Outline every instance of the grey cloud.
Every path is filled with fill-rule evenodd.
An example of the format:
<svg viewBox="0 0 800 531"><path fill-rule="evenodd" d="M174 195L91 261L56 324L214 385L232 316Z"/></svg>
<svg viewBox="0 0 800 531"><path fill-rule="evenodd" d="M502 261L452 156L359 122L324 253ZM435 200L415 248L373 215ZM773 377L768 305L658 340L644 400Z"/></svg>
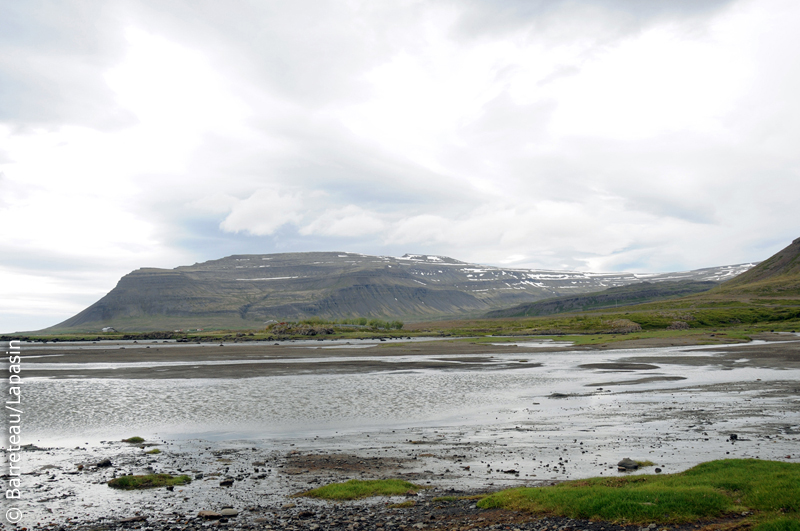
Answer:
<svg viewBox="0 0 800 531"><path fill-rule="evenodd" d="M117 62L124 50L119 24L108 2L93 1L70 3L49 1L36 3L3 1L0 23L0 120L23 128L30 125L52 126L67 123L86 125L100 129L114 129L131 123L132 117L116 105L113 94L106 85L103 76L106 69Z"/></svg>
<svg viewBox="0 0 800 531"><path fill-rule="evenodd" d="M408 32L420 16L423 7L405 7L392 4L368 3L359 6L343 2L306 0L294 2L249 2L241 0L226 2L166 2L160 0L145 2L132 11L134 16L144 26L179 39L182 43L209 51L216 58L219 69L239 69L239 73L266 90L294 102L300 102L311 107L358 100L369 94L369 87L360 74L380 64L389 56L406 47L415 45L415 38Z"/></svg>
<svg viewBox="0 0 800 531"><path fill-rule="evenodd" d="M472 0L455 4L463 10L457 26L457 34L462 38L472 38L524 30L536 33L548 32L553 24L560 26L552 35L573 38L588 38L580 32L586 27L579 21L585 17L585 23L596 24L599 20L605 26L603 34L622 36L639 31L648 26L664 20L681 20L708 17L738 0L661 0L649 1L627 0L512 0L499 2L495 0Z"/></svg>

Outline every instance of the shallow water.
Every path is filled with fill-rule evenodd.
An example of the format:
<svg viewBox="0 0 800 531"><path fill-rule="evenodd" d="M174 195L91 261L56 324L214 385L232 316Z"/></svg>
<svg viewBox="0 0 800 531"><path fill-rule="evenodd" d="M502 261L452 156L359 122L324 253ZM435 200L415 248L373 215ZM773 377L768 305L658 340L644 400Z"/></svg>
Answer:
<svg viewBox="0 0 800 531"><path fill-rule="evenodd" d="M28 438L42 444L58 444L78 438L85 442L139 435L148 437L185 438L200 435L213 439L265 438L332 435L348 432L364 433L391 428L476 426L497 423L528 423L560 429L581 430L596 429L610 408L626 408L626 414L647 415L649 409L663 406L661 397L652 404L642 393L683 389L675 399L678 408L692 405L692 387L734 382L791 380L800 381L800 371L714 365L714 355L701 348L674 348L561 352L487 355L488 363L466 364L453 357L443 360L434 356L350 357L349 361L378 359L386 363L426 359L448 362L444 368L343 374L321 374L315 363L337 359L289 360L299 366L301 374L239 379L107 379L93 378L59 379L29 378L25 385L25 430ZM610 364L629 361L644 362L649 358L670 359L670 364L656 363L639 370L580 368L585 364ZM69 371L82 368L125 368L140 365L136 363L37 364L37 368ZM149 366L241 364L235 359L198 362L160 362ZM713 399L722 407L734 407L740 395L733 393ZM707 365L696 363L699 355L707 357ZM555 393L568 395L567 400L550 397Z"/></svg>
<svg viewBox="0 0 800 531"><path fill-rule="evenodd" d="M360 457L406 459L402 472L416 474L414 481L445 491L452 488L489 490L566 479L621 474L615 465L622 457L651 460L666 472L679 472L704 461L737 457L800 462L800 369L753 368L745 351L733 358L714 354L715 347L672 347L656 349L546 352L534 349L523 354L374 356L367 350L345 358L333 356L303 358L246 361L290 364L298 369L289 375L230 379L122 379L85 377L93 369L130 369L142 366L142 362L108 363L35 363L36 367L65 373L86 369L80 378L26 378L24 385L24 443L49 448L23 452L24 523L130 516L132 506L151 515L195 514L201 509L258 506L276 511L287 503L314 504L287 497L324 481L349 479L353 474L329 470L322 474L289 474L283 464L294 454L352 454ZM119 492L104 485L112 476L147 471L199 474L206 476L174 491ZM220 475L251 474L256 462L269 461L266 479L238 479L234 489L220 488ZM330 364L344 359L353 365L381 360L382 368L353 374L327 374ZM194 362L159 362L147 365L165 371L171 366L233 365L241 359ZM163 449L158 456L119 441L136 434ZM408 361L436 363L434 369L390 370ZM36 355L58 354L60 347L44 345ZM114 467L100 469L91 465L107 457ZM1 452L0 463L5 468L7 452ZM390 472L374 471L375 478Z"/></svg>

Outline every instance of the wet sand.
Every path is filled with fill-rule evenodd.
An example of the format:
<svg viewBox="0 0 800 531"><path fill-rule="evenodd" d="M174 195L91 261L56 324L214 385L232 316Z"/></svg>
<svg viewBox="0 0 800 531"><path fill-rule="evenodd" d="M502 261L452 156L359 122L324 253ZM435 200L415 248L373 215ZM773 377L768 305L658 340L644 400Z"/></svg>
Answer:
<svg viewBox="0 0 800 531"><path fill-rule="evenodd" d="M800 384L794 370L800 368L800 340L779 334L760 337L768 343L694 350L677 357L631 350L629 355L612 361L604 360L604 349L565 347L530 348L452 341L384 344L363 348L318 348L314 345L192 345L136 344L92 349L60 345L58 351L23 348L25 377L146 379L181 378L244 378L308 373L369 374L388 370L445 370L457 362L460 371L509 370L534 366L532 352L555 357L579 350L598 359L582 370L598 372L598 378L581 391L529 399L528 412L499 411L482 425L390 428L262 439L152 437L143 448L117 441L59 446L24 453L25 526L29 529L204 529L208 526L241 529L390 529L485 529L503 525L539 531L565 528L610 531L623 529L612 524L536 518L507 511L479 511L473 501L436 502L435 497L488 492L514 486L536 486L597 475L620 476L615 463L624 457L653 460L664 473L679 472L706 460L749 457L800 463ZM337 503L290 496L333 481L399 477L427 487L420 495ZM116 475L147 472L187 473L193 483L170 491L119 492L104 483ZM708 368L709 374L744 367L774 375L768 382L755 377L683 386L676 376L648 375L663 366L680 372L682 367ZM211 520L198 517L199 510L219 511L228 506L239 512L235 517ZM111 362L126 364L115 368L81 369L79 364ZM44 369L48 364L77 364L68 370ZM188 365L164 367L157 364L177 361ZM413 507L388 506L413 500ZM223 479L233 479L232 486L221 486ZM403 356L402 366L390 358ZM96 466L107 458L112 466ZM154 448L162 450L159 454L144 453ZM651 468L634 473L653 473ZM192 365L203 362L223 365Z"/></svg>
<svg viewBox="0 0 800 531"><path fill-rule="evenodd" d="M383 370L444 369L453 360L479 368L483 363L498 368L491 354L518 354L522 360L526 354L573 351L601 352L611 349L635 349L676 345L676 340L655 339L615 343L599 347L577 346L526 347L511 343L504 345L457 340L418 342L366 342L354 340L345 344L313 341L273 344L183 344L171 342L119 342L108 345L32 345L23 347L25 374L30 377L71 378L79 377L110 378L243 378L306 373L310 371L328 374L368 373ZM748 366L770 368L800 368L800 343L795 335L761 334L758 338L770 345L713 346L713 355L700 352L693 360L682 356L678 362L684 364L730 366L743 357ZM137 364L106 369L76 369L67 371L40 367L53 364L108 364ZM633 365L652 363L667 364L674 363L674 358L630 358ZM400 356L421 359L398 364L387 359ZM181 366L151 366L157 363L186 362ZM373 358L385 357L388 361L362 360L366 356Z"/></svg>

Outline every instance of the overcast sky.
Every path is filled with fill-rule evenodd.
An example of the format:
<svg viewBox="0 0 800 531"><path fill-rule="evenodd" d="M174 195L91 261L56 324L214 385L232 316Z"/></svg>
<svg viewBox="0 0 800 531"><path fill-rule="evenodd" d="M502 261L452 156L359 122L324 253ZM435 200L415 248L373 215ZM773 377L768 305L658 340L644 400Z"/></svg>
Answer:
<svg viewBox="0 0 800 531"><path fill-rule="evenodd" d="M249 1L241 0L37 1L0 0L0 331L29 330L52 325L80 311L112 289L121 276L140 267L170 268L234 254L332 250L391 255L426 252L484 264L554 269L654 272L684 270L765 259L800 235L800 1L685 0Z"/></svg>

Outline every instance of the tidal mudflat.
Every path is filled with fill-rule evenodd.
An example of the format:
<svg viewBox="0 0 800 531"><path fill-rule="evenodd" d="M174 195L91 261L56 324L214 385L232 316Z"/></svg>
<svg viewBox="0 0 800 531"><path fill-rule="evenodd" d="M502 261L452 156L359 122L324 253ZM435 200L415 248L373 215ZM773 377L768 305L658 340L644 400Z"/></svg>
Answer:
<svg viewBox="0 0 800 531"><path fill-rule="evenodd" d="M800 343L795 336L773 335L749 344L706 347L677 346L603 350L554 345L478 344L461 341L393 341L358 349L346 344L183 345L164 343L101 345L23 345L26 407L25 442L36 445L23 455L25 525L110 522L139 516L164 525L199 526L198 511L233 507L239 515L220 525L326 528L340 512L346 525L361 525L364 514L374 513L373 523L397 517L397 528L438 517L434 497L603 475L620 475L615 464L624 457L656 463L635 473L677 472L708 460L742 457L798 462L800 444ZM385 499L350 502L345 506L289 496L330 481L399 477L431 488L415 498L414 508L387 508ZM170 490L119 492L104 483L115 476L146 471L189 474L193 482ZM477 509L463 526L489 525ZM147 439L144 447L119 442L135 434Z"/></svg>

